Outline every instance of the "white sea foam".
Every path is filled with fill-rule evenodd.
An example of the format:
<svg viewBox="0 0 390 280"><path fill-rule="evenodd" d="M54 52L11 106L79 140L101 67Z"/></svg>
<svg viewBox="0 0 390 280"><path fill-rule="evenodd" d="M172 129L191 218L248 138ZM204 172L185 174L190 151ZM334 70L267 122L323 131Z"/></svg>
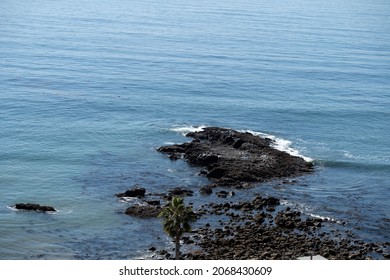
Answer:
<svg viewBox="0 0 390 280"><path fill-rule="evenodd" d="M130 203L131 205L146 206L148 205L148 203L136 197L121 197L119 201L123 203Z"/></svg>
<svg viewBox="0 0 390 280"><path fill-rule="evenodd" d="M206 126L186 126L184 127L178 127L170 129L172 131L180 133L184 136L188 133L193 132L198 132L203 130Z"/></svg>
<svg viewBox="0 0 390 280"><path fill-rule="evenodd" d="M75 211L72 209L56 209L56 212L52 212L52 214L68 215L73 213Z"/></svg>
<svg viewBox="0 0 390 280"><path fill-rule="evenodd" d="M6 206L7 209L14 211L18 211L19 210L14 207L16 206Z"/></svg>
<svg viewBox="0 0 390 280"><path fill-rule="evenodd" d="M344 157L348 158L349 159L356 159L356 155L355 157L351 152L347 151L344 151Z"/></svg>
<svg viewBox="0 0 390 280"><path fill-rule="evenodd" d="M307 205L303 203L293 202L286 200L281 200L280 203L282 205L290 207L298 210L304 213L309 213L307 212L313 211L313 209Z"/></svg>
<svg viewBox="0 0 390 280"><path fill-rule="evenodd" d="M288 206L294 208L303 213L309 216L314 218L318 218L324 221L330 221L332 222L341 224L341 221L337 220L337 219L326 216L319 215L317 214L313 214L314 209L303 203L293 203L287 200L282 200L280 201L281 205L283 205Z"/></svg>
<svg viewBox="0 0 390 280"><path fill-rule="evenodd" d="M177 143L173 142L170 142L166 141L168 142L164 142L164 145L173 145Z"/></svg>
<svg viewBox="0 0 390 280"><path fill-rule="evenodd" d="M276 135L265 134L267 133L258 132L250 130L245 130L240 132L248 132L254 135L264 138L268 138L274 141L271 145L274 148L278 150L286 152L291 155L303 158L304 160L308 162L312 162L313 160L312 158L305 156L304 156L296 149L292 147L292 142L288 140L281 138L274 136Z"/></svg>
<svg viewBox="0 0 390 280"><path fill-rule="evenodd" d="M310 216L315 218L319 218L319 219L323 220L327 221L325 220L331 221L337 223L341 223L341 222L333 218L325 216L323 216L315 214L311 214L309 213Z"/></svg>

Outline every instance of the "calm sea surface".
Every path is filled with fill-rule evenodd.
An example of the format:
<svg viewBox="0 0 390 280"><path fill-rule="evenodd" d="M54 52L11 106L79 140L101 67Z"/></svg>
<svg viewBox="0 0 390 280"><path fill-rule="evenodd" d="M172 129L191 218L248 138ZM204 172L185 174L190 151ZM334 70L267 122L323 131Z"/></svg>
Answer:
<svg viewBox="0 0 390 280"><path fill-rule="evenodd" d="M275 138L279 148L313 159L317 172L286 184L274 180L239 195L243 197L258 193L280 196L285 203L310 215L325 217L343 223L365 241L384 242L390 239L390 4L387 0L268 1L262 0L222 1L205 1L169 0L165 1L87 0L0 0L0 259L119 259L148 257L147 248L171 246L158 220L139 220L122 214L128 205L113 195L137 184L151 192L165 192L170 188L180 186L196 191L191 200L196 206L208 199L219 200L214 194L209 199L199 196L197 189L208 182L197 175L199 170L179 161L172 162L155 151L157 147L167 143L188 141L183 134L199 126L221 126L267 134ZM32 202L54 206L58 211L55 215L15 211L9 206L20 202Z"/></svg>

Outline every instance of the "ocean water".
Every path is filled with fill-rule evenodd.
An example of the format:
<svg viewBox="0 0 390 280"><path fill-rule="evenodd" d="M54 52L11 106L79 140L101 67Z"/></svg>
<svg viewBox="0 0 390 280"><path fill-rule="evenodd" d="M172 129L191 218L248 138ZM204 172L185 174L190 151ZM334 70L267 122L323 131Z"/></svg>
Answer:
<svg viewBox="0 0 390 280"><path fill-rule="evenodd" d="M390 14L390 2L386 0L268 1L264 0L208 1L169 0L165 1L87 0L0 0L0 259L131 259L149 257L147 248L171 246L158 221L136 219L122 214L128 205L113 195L136 185L146 188L148 193L163 192L178 186L193 189L196 193L188 200L198 205L209 199L218 200L214 194L210 198L199 196L197 189L208 181L198 175L199 170L180 161L173 162L155 151L162 144L189 141L182 135L201 126L220 126L266 134L276 139L279 148L312 159L316 166L316 172L287 182L273 181L239 194L244 197L256 192L281 197L285 203L310 215L324 217L343 223L364 241L385 242L390 240ZM54 206L59 211L54 214L31 213L13 210L10 206L20 202L32 202Z"/></svg>

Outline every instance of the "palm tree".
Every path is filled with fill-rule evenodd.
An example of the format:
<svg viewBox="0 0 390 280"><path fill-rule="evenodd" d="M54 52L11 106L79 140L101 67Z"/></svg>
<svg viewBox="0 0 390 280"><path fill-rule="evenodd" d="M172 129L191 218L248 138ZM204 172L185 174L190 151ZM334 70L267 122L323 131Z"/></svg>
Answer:
<svg viewBox="0 0 390 280"><path fill-rule="evenodd" d="M185 206L183 198L179 197L173 197L169 205L165 207L159 215L159 217L163 218L163 229L168 235L174 239L175 243L175 251L176 259L180 259L180 241L181 237L185 232L189 232L191 229L190 223L196 220L195 214L190 206Z"/></svg>

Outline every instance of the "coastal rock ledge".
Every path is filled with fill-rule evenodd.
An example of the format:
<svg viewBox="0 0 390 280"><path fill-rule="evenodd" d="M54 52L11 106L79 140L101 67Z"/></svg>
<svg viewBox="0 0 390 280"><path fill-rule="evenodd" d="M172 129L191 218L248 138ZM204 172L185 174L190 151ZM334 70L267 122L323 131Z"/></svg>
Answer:
<svg viewBox="0 0 390 280"><path fill-rule="evenodd" d="M193 138L192 142L159 147L157 151L167 154L171 160L175 160L183 158L193 165L205 167L201 174L205 175L216 184L222 186L244 186L248 183L261 182L275 178L298 176L313 171L313 164L300 157L291 155L286 152L278 150L273 147L274 140L267 138L262 138L247 132L241 132L230 129L214 127L207 127L201 131L189 133L185 136Z"/></svg>

